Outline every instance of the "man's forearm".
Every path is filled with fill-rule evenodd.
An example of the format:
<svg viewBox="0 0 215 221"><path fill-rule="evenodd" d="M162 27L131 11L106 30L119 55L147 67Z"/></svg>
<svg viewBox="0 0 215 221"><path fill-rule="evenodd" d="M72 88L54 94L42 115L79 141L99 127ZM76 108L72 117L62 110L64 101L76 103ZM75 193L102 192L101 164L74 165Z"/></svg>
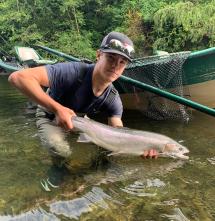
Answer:
<svg viewBox="0 0 215 221"><path fill-rule="evenodd" d="M108 125L115 127L123 127L123 123L121 119L122 118L116 117L111 117L109 118L108 119Z"/></svg>
<svg viewBox="0 0 215 221"><path fill-rule="evenodd" d="M48 95L44 92L39 82L39 80L30 75L26 70L22 71L14 72L15 73L11 74L8 80L13 85L18 89L25 95L38 104L39 104L44 107L50 111L54 113L56 112L59 106L62 106L54 100ZM48 86L48 83L45 85Z"/></svg>

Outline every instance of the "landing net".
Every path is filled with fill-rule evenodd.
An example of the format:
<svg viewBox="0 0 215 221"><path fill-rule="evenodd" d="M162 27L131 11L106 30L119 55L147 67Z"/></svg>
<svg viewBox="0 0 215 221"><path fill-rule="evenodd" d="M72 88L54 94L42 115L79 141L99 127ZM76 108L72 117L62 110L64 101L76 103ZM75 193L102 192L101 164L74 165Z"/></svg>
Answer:
<svg viewBox="0 0 215 221"><path fill-rule="evenodd" d="M189 90L188 86L182 86L186 84L186 79L183 70L183 65L191 52L179 52L165 55L159 55L142 58L135 59L133 63L129 64L129 65L124 72L124 76L126 76L136 80L158 88L162 90L167 91L176 95L186 98L190 96ZM188 121L191 113L189 113L187 107L163 97L134 86L119 79L115 85L121 95L123 102L128 109L137 109L144 113L148 117L159 120L172 119L179 119L184 121Z"/></svg>

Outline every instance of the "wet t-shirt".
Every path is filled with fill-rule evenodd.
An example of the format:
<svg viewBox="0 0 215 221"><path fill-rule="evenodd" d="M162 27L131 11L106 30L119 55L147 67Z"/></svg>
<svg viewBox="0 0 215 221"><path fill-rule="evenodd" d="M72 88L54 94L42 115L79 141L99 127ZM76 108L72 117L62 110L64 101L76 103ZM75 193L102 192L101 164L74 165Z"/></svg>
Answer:
<svg viewBox="0 0 215 221"><path fill-rule="evenodd" d="M94 94L92 88L92 75L94 68L94 64L86 64L79 62L70 62L66 63L60 63L52 65L46 65L50 86L49 95L55 100L64 106L74 110L74 111L78 113L93 114L101 111L106 113L108 117L117 116L121 117L123 109L122 104L120 97L118 93L112 84L108 86L101 96L97 97ZM111 96L111 99L106 99L111 92L115 96ZM84 67L84 74L82 77L83 71Z"/></svg>

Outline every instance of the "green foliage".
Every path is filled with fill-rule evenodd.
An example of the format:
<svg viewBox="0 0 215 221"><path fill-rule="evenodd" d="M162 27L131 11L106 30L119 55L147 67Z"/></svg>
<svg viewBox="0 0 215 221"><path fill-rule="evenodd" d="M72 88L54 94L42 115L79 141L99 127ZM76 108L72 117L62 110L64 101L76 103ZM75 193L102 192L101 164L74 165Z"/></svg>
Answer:
<svg viewBox="0 0 215 221"><path fill-rule="evenodd" d="M137 56L143 56L152 53L153 49L172 51L192 50L214 46L215 40L215 0L152 0L148 1L144 0L5 0L0 2L0 49L8 52L12 51L14 45L24 45L39 44L54 48L77 57L85 57L95 60L95 51L99 46L103 37L109 32L114 30L123 32L133 39Z"/></svg>
<svg viewBox="0 0 215 221"><path fill-rule="evenodd" d="M92 46L96 49L98 48L100 44L103 37L109 32L115 30L119 25L120 27L122 23L124 18L123 15L122 7L121 6L123 1L118 0L112 1L114 0L84 0L84 7L82 7L82 9L85 19L85 24L86 24L84 28L91 33L92 33Z"/></svg>
<svg viewBox="0 0 215 221"><path fill-rule="evenodd" d="M163 8L166 4L164 0L152 0L148 1L144 0L140 0L138 1L125 1L122 7L123 7L123 11L127 11L128 12L132 10L137 12L140 13L141 16L144 21L147 20L151 20L152 17L155 12L160 9Z"/></svg>
<svg viewBox="0 0 215 221"><path fill-rule="evenodd" d="M175 4L171 4L160 10L155 13L154 18L154 32L153 34L155 38L154 48L164 50L170 51L189 50L194 50L192 49L211 47L215 45L215 1L212 1L208 4L196 4L189 2L182 2Z"/></svg>
<svg viewBox="0 0 215 221"><path fill-rule="evenodd" d="M165 1L163 0L154 0L148 1L142 0L136 1L132 0L134 1L125 1L122 6L123 17L124 17L122 26L117 28L117 30L124 32L130 37L131 37L134 42L135 46L136 56L141 57L152 53L153 38L150 34L152 30L151 30L153 26L153 21L152 19L155 12L166 5Z"/></svg>
<svg viewBox="0 0 215 221"><path fill-rule="evenodd" d="M55 37L58 39L53 45L49 45L53 48L57 48L59 50L64 52L65 53L72 55L76 57L83 58L87 58L93 60L95 60L95 50L92 48L90 38L91 38L91 34L86 32L85 35L83 32L83 35L78 35L73 31L69 31L67 32L57 33Z"/></svg>

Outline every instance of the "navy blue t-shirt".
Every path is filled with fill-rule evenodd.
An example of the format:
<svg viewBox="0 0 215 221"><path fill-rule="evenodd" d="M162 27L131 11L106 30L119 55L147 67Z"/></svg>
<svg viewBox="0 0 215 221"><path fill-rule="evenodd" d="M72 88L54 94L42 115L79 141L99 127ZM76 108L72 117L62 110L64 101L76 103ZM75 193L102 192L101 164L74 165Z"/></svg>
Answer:
<svg viewBox="0 0 215 221"><path fill-rule="evenodd" d="M106 99L111 91L116 90L112 84L105 90L101 96L97 97L94 94L92 88L92 76L94 65L85 64L78 62L70 62L66 63L60 63L52 65L46 65L48 76L50 83L50 88L49 95L55 100L61 104L73 110L78 113L93 114L99 111L107 112L108 117L117 116L121 117L123 110L122 103L119 94L115 93L112 99L109 99L109 102L105 102ZM83 70L83 64L85 72L83 77L81 77L81 70ZM81 78L81 84L79 82Z"/></svg>

